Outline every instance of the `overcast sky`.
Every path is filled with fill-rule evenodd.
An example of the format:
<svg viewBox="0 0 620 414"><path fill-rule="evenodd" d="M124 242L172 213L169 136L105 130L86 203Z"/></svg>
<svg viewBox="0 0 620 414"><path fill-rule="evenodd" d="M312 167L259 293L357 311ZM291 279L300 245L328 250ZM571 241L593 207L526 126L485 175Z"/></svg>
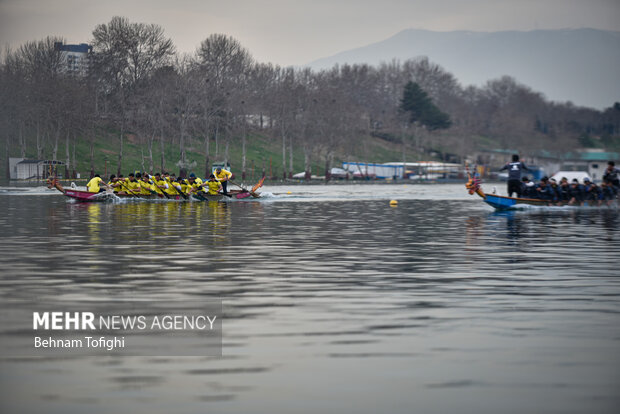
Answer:
<svg viewBox="0 0 620 414"><path fill-rule="evenodd" d="M95 25L109 22L113 16L123 16L134 22L160 24L181 52L193 52L203 39L214 33L223 33L233 36L259 61L285 65L300 65L347 50L384 40L402 30L411 28L441 31L461 30L486 31L580 28L584 27L620 31L620 0L96 0L0 0L0 45L15 47L27 41L41 39L49 35L61 36L69 43L89 42Z"/></svg>

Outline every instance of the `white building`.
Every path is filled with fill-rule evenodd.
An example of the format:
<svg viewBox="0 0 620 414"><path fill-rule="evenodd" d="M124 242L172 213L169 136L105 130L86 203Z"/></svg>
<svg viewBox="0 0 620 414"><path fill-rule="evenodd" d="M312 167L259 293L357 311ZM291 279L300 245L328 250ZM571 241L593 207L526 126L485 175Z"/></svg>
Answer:
<svg viewBox="0 0 620 414"><path fill-rule="evenodd" d="M9 158L10 178L11 180L34 179L44 179L50 176L58 173L58 166L64 166L64 163L60 161L48 160L33 160L21 158Z"/></svg>
<svg viewBox="0 0 620 414"><path fill-rule="evenodd" d="M83 43L76 45L63 44L58 41L55 45L55 50L61 52L63 56L66 65L64 69L67 73L79 75L84 75L88 72L90 55L92 52L92 46Z"/></svg>

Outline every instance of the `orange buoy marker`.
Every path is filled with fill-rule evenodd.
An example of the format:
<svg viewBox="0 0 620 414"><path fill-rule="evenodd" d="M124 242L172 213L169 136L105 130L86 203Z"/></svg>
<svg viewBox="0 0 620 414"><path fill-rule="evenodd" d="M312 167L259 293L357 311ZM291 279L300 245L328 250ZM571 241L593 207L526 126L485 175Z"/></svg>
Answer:
<svg viewBox="0 0 620 414"><path fill-rule="evenodd" d="M293 193L290 191L288 191L287 194L289 194L289 195Z"/></svg>
<svg viewBox="0 0 620 414"><path fill-rule="evenodd" d="M391 205L389 206L396 207L398 205L398 201L396 200L391 200L389 204Z"/></svg>

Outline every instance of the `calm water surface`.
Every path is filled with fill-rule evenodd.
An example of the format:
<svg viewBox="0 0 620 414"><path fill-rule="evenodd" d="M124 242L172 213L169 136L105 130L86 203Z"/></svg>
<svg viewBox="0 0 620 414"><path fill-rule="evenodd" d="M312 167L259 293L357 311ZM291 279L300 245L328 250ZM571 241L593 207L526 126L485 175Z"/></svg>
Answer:
<svg viewBox="0 0 620 414"><path fill-rule="evenodd" d="M45 299L76 300L150 298L164 301L222 297L225 311L223 357L127 357L3 358L0 362L1 412L102 413L202 413L305 413L328 412L367 413L525 413L620 413L620 219L618 210L540 209L497 214L465 191L463 185L334 185L316 186L267 187L265 200L221 203L142 202L77 204L41 188L0 193L0 270L0 295L4 301L17 298L34 303ZM399 200L397 208L388 206L391 199Z"/></svg>

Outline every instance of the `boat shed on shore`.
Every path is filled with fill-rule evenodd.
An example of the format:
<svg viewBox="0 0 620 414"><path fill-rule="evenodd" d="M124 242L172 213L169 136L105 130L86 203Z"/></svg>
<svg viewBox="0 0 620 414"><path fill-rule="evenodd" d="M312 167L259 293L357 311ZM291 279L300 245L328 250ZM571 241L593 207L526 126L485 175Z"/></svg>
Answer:
<svg viewBox="0 0 620 414"><path fill-rule="evenodd" d="M58 171L57 170L59 166L63 166L65 165L62 161L52 160L37 160L21 158L9 158L10 180L45 179L52 175L57 175Z"/></svg>

